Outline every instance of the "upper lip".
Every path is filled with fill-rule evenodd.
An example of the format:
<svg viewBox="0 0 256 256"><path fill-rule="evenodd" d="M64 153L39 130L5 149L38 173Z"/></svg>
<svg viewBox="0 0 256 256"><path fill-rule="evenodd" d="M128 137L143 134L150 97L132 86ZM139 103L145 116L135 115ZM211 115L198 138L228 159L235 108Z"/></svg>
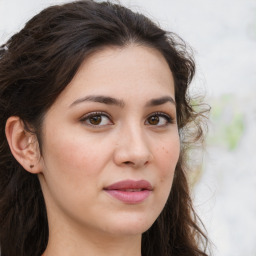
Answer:
<svg viewBox="0 0 256 256"><path fill-rule="evenodd" d="M153 188L149 181L144 180L140 180L136 181L132 180L124 180L111 184L111 185L104 188L106 190L119 190L136 189L149 190L153 190Z"/></svg>

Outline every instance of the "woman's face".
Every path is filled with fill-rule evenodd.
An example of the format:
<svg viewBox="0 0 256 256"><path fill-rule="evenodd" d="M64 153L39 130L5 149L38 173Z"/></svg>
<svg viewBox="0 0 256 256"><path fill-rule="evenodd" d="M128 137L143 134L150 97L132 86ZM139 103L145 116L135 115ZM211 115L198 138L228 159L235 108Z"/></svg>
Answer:
<svg viewBox="0 0 256 256"><path fill-rule="evenodd" d="M178 131L176 121L176 112L173 76L164 58L157 50L143 46L133 46L121 48L106 48L86 58L74 78L57 99L46 114L42 129L42 156L40 161L41 171L39 176L46 203L50 227L60 222L64 225L71 227L77 226L85 231L106 233L119 236L140 234L150 227L163 209L171 189L175 168L178 160L180 148Z"/></svg>

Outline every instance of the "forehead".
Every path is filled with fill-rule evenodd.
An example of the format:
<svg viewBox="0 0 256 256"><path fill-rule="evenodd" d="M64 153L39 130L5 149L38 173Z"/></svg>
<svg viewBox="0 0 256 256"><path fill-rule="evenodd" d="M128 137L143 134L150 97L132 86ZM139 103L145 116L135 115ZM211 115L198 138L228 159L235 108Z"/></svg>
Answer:
<svg viewBox="0 0 256 256"><path fill-rule="evenodd" d="M172 73L167 62L163 56L158 50L144 46L131 45L122 48L116 47L108 47L94 53L89 56L84 60L76 74L70 83L65 89L59 97L61 98L65 97L67 101L73 101L79 96L86 96L86 94L100 94L112 96L116 96L119 98L128 98L137 96L150 97L161 97L167 94L174 97L174 83Z"/></svg>

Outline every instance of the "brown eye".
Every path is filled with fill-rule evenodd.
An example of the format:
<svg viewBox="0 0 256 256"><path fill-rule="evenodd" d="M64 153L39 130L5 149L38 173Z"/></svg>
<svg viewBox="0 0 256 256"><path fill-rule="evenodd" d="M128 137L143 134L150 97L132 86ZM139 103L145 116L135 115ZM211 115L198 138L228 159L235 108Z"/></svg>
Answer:
<svg viewBox="0 0 256 256"><path fill-rule="evenodd" d="M161 127L167 126L168 124L172 123L173 120L172 119L169 115L161 112L158 112L154 113L147 118L145 124L148 125L154 126Z"/></svg>
<svg viewBox="0 0 256 256"><path fill-rule="evenodd" d="M103 118L99 115L94 115L96 116L91 116L88 121L91 123L89 124L95 125L99 125L101 123L102 119Z"/></svg>
<svg viewBox="0 0 256 256"><path fill-rule="evenodd" d="M105 113L97 112L92 112L87 114L79 120L81 121L81 122L87 125L94 127L101 127L109 125L111 125L114 123L110 120L112 119Z"/></svg>
<svg viewBox="0 0 256 256"><path fill-rule="evenodd" d="M157 116L152 116L148 118L148 124L153 125L157 125L159 122L159 117Z"/></svg>

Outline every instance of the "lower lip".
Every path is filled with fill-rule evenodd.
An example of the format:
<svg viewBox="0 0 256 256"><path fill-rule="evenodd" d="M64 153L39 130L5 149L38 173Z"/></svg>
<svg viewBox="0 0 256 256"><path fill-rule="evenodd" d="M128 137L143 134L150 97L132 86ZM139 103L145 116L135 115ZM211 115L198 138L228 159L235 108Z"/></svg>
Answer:
<svg viewBox="0 0 256 256"><path fill-rule="evenodd" d="M146 198L148 198L151 192L150 190L145 190L133 192L128 191L116 190L105 190L108 194L117 199L125 203L132 204L134 204L143 202Z"/></svg>

